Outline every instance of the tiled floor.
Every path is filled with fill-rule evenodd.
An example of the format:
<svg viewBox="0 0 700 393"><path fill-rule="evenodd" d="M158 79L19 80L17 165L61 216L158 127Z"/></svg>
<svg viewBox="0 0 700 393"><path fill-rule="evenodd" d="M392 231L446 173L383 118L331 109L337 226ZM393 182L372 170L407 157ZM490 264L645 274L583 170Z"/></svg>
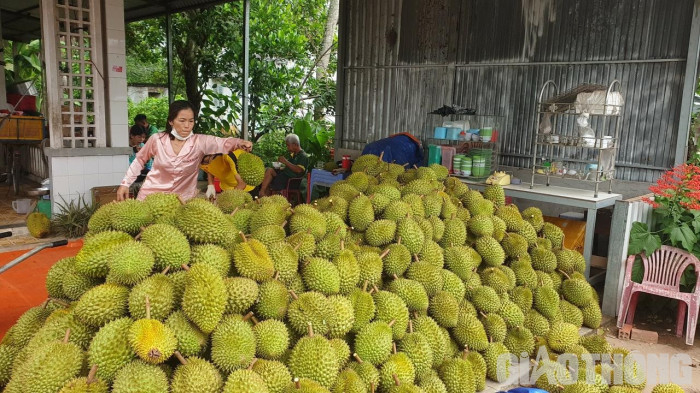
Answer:
<svg viewBox="0 0 700 393"><path fill-rule="evenodd" d="M17 214L12 207L12 201L18 199L28 198L36 200L38 198L28 197L22 194L17 197L11 189L11 185L4 183L0 183L0 228L5 228L14 227L20 225L24 225L25 219L25 214ZM31 187L27 185L23 185L23 188Z"/></svg>

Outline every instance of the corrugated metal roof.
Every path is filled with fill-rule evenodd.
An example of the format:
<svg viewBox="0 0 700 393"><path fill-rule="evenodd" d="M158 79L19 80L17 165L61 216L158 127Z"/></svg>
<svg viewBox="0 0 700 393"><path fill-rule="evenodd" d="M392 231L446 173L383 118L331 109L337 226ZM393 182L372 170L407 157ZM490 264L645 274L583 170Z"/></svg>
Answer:
<svg viewBox="0 0 700 393"><path fill-rule="evenodd" d="M562 92L585 83L607 84L618 78L626 101L621 134L622 142L618 157L618 179L652 182L664 168L673 167L685 67L694 0L665 1L661 0L555 0L553 13L544 12L542 21L527 19L520 2L509 0L348 0L341 3L342 63L340 68L342 121L337 130L342 148L361 148L365 143L397 132L408 131L425 140L443 118L426 113L445 104L476 108L479 112L503 116L503 163L527 168L530 164L535 115L535 97L545 80L554 79Z"/></svg>
<svg viewBox="0 0 700 393"><path fill-rule="evenodd" d="M39 9L39 0L1 0L0 5L0 14L3 39L27 42L41 37L41 27ZM169 12L174 13L197 8L205 8L226 2L226 0L124 0L125 21L128 22L162 16Z"/></svg>

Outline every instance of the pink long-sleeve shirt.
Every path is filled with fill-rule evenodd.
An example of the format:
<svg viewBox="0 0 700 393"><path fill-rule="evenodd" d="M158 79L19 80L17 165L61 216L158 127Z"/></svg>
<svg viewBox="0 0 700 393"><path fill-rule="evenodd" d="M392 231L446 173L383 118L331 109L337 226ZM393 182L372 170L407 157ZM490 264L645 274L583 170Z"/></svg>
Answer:
<svg viewBox="0 0 700 393"><path fill-rule="evenodd" d="M121 183L122 186L130 186L141 172L146 162L152 158L154 159L153 164L138 194L138 199L143 200L147 195L157 192L169 192L178 194L185 201L197 195L197 181L198 169L204 155L220 153L225 154L240 147L242 140L235 138L220 138L208 135L196 134L186 141L179 154L175 154L168 133L159 133L150 137L143 148L138 152Z"/></svg>

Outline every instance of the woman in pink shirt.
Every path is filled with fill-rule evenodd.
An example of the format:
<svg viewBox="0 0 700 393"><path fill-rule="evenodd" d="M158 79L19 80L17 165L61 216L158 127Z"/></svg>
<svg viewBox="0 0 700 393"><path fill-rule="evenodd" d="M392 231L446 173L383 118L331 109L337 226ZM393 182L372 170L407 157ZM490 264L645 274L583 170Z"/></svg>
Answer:
<svg viewBox="0 0 700 393"><path fill-rule="evenodd" d="M138 194L138 199L143 200L147 195L157 192L165 192L176 193L185 201L197 195L197 178L200 162L205 155L219 153L226 154L236 149L251 150L253 146L251 142L235 138L221 138L208 135L196 134L192 132L195 121L193 106L187 101L179 100L173 102L169 108L168 120L165 131L155 134L149 138L146 143L137 154L120 185L116 197L120 201L129 197L129 187L140 173L146 162L153 158L153 165Z"/></svg>

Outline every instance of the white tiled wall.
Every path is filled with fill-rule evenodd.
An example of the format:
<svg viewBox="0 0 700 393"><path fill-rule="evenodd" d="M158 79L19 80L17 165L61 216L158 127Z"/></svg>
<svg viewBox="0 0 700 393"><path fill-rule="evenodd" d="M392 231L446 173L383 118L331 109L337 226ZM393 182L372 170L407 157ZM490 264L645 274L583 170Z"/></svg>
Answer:
<svg viewBox="0 0 700 393"><path fill-rule="evenodd" d="M58 211L59 209L56 203L62 203L63 200L68 201L77 199L83 196L87 203L91 203L91 191L92 187L119 185L128 168L128 155L101 156L59 157L51 157L51 199L53 203L53 211Z"/></svg>
<svg viewBox="0 0 700 393"><path fill-rule="evenodd" d="M131 122L128 118L127 113L126 51L125 42L124 9L123 0L106 0L105 9L105 45L107 49L105 66L107 123L108 131L108 142L110 147L128 147L128 127Z"/></svg>

